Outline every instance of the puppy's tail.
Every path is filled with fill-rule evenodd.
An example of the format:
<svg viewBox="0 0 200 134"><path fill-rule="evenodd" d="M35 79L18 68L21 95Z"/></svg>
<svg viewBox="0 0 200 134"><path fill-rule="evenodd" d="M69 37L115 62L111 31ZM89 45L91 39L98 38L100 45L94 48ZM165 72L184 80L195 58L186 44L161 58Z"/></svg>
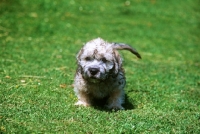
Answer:
<svg viewBox="0 0 200 134"><path fill-rule="evenodd" d="M126 44L120 43L111 43L113 44L113 48L117 50L127 50L131 52L137 56L137 57L141 59L141 55L133 48L130 46Z"/></svg>

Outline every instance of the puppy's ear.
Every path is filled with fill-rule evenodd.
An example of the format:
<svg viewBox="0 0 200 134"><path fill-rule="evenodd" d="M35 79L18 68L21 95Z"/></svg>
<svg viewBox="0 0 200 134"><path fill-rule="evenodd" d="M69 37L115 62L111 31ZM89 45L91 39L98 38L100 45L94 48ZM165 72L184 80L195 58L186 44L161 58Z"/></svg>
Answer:
<svg viewBox="0 0 200 134"><path fill-rule="evenodd" d="M114 73L117 74L122 67L122 60L118 52L116 51L114 51Z"/></svg>
<svg viewBox="0 0 200 134"><path fill-rule="evenodd" d="M81 49L78 53L76 57L78 63L79 65L80 60L80 56L81 56L83 52L83 48L81 48Z"/></svg>
<svg viewBox="0 0 200 134"><path fill-rule="evenodd" d="M133 48L130 46L126 44L120 43L112 43L114 49L119 50L127 50L131 52L137 56L137 57L141 59L141 57L139 53Z"/></svg>

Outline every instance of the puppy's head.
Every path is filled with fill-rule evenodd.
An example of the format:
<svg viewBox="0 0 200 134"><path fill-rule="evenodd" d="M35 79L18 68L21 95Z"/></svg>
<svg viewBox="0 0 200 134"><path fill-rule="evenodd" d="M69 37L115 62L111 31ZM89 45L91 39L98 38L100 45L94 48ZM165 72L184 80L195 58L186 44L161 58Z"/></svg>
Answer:
<svg viewBox="0 0 200 134"><path fill-rule="evenodd" d="M113 43L109 43L100 38L97 38L85 44L81 50L79 52L77 56L77 58L79 69L80 70L83 77L89 81L95 83L106 80L110 75L114 75L118 74L119 70L121 69L122 61L120 56L116 50L121 49L125 49L131 51L131 50L138 54L139 55L136 51L129 46L127 45L128 47L124 47L127 46L124 44Z"/></svg>

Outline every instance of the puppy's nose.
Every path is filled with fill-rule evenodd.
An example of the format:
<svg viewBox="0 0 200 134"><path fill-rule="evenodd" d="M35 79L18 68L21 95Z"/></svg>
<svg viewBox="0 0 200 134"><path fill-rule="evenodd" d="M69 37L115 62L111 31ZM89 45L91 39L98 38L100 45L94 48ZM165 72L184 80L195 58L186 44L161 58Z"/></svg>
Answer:
<svg viewBox="0 0 200 134"><path fill-rule="evenodd" d="M95 75L99 72L99 68L89 68L89 70L91 74L91 75Z"/></svg>

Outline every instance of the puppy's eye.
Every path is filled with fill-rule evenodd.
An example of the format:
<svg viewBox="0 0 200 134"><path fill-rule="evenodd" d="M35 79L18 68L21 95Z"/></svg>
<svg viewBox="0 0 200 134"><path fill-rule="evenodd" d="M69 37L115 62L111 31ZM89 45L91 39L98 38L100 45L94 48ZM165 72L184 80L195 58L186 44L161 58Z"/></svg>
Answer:
<svg viewBox="0 0 200 134"><path fill-rule="evenodd" d="M93 59L90 57L86 57L85 60L87 61L91 61Z"/></svg>
<svg viewBox="0 0 200 134"><path fill-rule="evenodd" d="M102 58L101 60L105 63L106 62L107 62L106 58Z"/></svg>

